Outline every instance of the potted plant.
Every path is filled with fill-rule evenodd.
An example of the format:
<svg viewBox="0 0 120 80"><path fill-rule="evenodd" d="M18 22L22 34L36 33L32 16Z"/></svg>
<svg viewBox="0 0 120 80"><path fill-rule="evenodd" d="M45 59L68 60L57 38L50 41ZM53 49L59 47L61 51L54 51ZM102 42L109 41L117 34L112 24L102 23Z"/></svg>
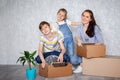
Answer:
<svg viewBox="0 0 120 80"><path fill-rule="evenodd" d="M35 80L36 76L36 68L33 68L32 65L35 67L36 65L34 55L35 57L36 52L37 51L35 51L31 53L28 51L24 51L23 56L20 56L17 61L17 62L21 62L24 67L24 65L27 61L29 67L26 69L26 76L28 80Z"/></svg>

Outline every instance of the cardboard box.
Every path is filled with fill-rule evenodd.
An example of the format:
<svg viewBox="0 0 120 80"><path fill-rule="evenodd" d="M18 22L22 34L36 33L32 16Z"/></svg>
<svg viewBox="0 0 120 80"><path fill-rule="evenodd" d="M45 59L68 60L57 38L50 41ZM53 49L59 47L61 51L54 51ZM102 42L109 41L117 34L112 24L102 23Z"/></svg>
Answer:
<svg viewBox="0 0 120 80"><path fill-rule="evenodd" d="M44 69L40 66L42 65L39 65L39 75L44 77L51 78L58 77L71 76L72 74L72 65L69 63L68 62L66 66L60 66L62 67L56 66L56 67L52 65L49 65L47 64Z"/></svg>
<svg viewBox="0 0 120 80"><path fill-rule="evenodd" d="M105 45L101 45L87 44L83 44L83 46L81 47L77 45L77 55L80 56L87 58L91 58L100 57L104 57L106 52L106 46Z"/></svg>
<svg viewBox="0 0 120 80"><path fill-rule="evenodd" d="M90 58L92 59L83 58L83 74L89 75L100 76L112 77L116 77L120 78L120 57L116 57L110 56L109 57L101 58Z"/></svg>

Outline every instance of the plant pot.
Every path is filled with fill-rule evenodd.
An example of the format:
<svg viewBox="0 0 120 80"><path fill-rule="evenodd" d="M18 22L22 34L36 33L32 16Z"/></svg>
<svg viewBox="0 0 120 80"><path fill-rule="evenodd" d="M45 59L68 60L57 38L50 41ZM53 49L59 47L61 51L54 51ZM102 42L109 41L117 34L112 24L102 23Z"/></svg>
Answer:
<svg viewBox="0 0 120 80"><path fill-rule="evenodd" d="M30 69L26 69L26 74L27 80L35 80L36 76L36 69L34 68Z"/></svg>

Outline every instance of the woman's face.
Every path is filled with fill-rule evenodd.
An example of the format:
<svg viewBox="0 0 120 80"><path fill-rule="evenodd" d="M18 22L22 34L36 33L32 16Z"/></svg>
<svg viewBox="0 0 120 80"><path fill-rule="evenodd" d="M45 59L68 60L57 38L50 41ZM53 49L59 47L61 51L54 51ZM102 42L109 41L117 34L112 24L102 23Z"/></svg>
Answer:
<svg viewBox="0 0 120 80"><path fill-rule="evenodd" d="M50 27L46 24L42 25L41 31L44 35L48 35L51 31Z"/></svg>
<svg viewBox="0 0 120 80"><path fill-rule="evenodd" d="M89 24L89 23L91 20L90 13L88 12L84 12L82 15L82 23L85 24Z"/></svg>
<svg viewBox="0 0 120 80"><path fill-rule="evenodd" d="M57 14L57 19L59 22L64 20L65 18L65 12L61 11L58 13Z"/></svg>

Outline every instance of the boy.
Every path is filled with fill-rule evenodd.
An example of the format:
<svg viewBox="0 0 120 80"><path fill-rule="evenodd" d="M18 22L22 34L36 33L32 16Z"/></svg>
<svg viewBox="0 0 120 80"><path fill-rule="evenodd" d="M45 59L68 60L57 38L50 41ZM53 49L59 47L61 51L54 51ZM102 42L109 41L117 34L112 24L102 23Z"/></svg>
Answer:
<svg viewBox="0 0 120 80"><path fill-rule="evenodd" d="M38 52L39 54L36 58L37 63L41 63L43 69L45 67L46 61L50 61L46 59L51 59L49 57L53 58L51 57L57 57L57 61L60 62L64 62L62 61L67 62L69 62L69 57L65 54L64 54L66 50L63 43L63 36L60 34L56 32L51 32L50 24L48 22L44 21L42 21L39 26L39 28L43 35L40 37L40 42Z"/></svg>

